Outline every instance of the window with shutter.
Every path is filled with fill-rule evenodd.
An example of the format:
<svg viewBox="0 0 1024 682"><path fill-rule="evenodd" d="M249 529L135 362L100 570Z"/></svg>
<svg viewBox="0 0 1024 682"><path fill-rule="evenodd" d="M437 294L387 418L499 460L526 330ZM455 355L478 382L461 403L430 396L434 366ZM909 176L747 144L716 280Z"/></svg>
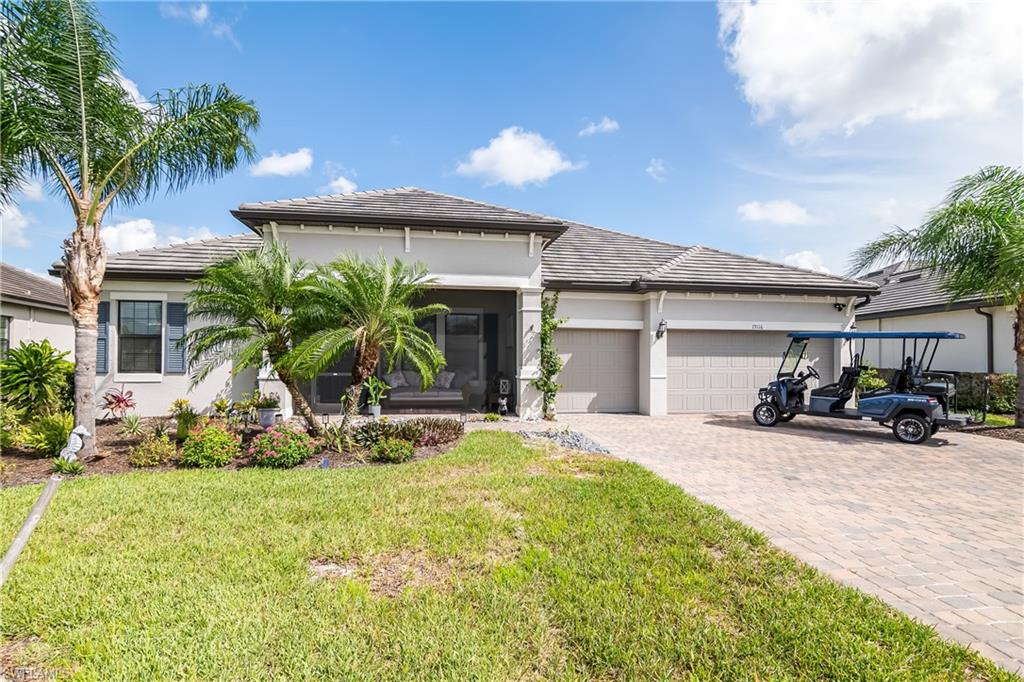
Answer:
<svg viewBox="0 0 1024 682"><path fill-rule="evenodd" d="M108 374L108 334L110 302L100 302L98 308L96 363L96 370L97 374Z"/></svg>
<svg viewBox="0 0 1024 682"><path fill-rule="evenodd" d="M186 370L185 345L179 342L185 336L187 329L187 307L186 303L167 302L167 321L165 374L184 374Z"/></svg>

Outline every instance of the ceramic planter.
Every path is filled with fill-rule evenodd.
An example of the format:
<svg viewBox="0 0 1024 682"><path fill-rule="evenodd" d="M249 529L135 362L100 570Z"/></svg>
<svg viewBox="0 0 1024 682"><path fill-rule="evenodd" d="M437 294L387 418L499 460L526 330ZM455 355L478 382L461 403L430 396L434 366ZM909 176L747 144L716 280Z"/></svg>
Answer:
<svg viewBox="0 0 1024 682"><path fill-rule="evenodd" d="M278 408L261 408L257 410L259 423L261 427L268 428L274 425L276 420L276 416L278 412Z"/></svg>
<svg viewBox="0 0 1024 682"><path fill-rule="evenodd" d="M368 406L370 415L375 419L379 418L381 414L381 404L372 404Z"/></svg>

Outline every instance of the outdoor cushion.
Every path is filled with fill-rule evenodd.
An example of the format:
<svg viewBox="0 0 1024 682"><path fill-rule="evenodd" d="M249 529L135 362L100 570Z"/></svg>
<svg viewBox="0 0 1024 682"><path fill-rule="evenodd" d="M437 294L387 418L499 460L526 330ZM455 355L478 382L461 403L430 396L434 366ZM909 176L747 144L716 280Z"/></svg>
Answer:
<svg viewBox="0 0 1024 682"><path fill-rule="evenodd" d="M441 371L437 376L436 382L437 387L444 389L453 388L461 388L459 387L453 387L452 382L455 376L455 373L447 371Z"/></svg>
<svg viewBox="0 0 1024 682"><path fill-rule="evenodd" d="M455 389L462 389L463 386L470 381L471 377L469 374L458 369L454 374L453 378L449 385L450 388Z"/></svg>
<svg viewBox="0 0 1024 682"><path fill-rule="evenodd" d="M392 388L401 388L410 385L402 371L396 371L389 374L386 374L384 378L385 382Z"/></svg>

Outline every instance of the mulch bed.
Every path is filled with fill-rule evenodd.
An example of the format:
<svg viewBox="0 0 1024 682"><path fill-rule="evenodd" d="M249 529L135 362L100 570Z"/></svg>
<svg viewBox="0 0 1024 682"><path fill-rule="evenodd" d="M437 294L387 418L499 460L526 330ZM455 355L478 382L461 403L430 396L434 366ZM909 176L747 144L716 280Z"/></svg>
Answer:
<svg viewBox="0 0 1024 682"><path fill-rule="evenodd" d="M176 460L152 467L135 467L128 462L129 450L140 443L161 421L166 423L169 435L174 436L174 422L168 417L144 418L144 434L137 436L125 436L120 433L120 423L116 420L102 420L97 422L97 458L85 463L85 472L81 476L120 474L130 472L160 472L184 468ZM0 470L0 488L44 482L51 476L52 459L27 448L5 448L0 458L0 462L14 467ZM326 457L330 468L341 468L361 466L386 466L386 464L369 462L365 458L365 451L359 450L343 453L326 450L312 456L295 468L320 468ZM447 444L417 448L411 461L427 459L448 451L456 445L458 441ZM236 458L220 469L233 470L252 466L250 457L244 455ZM264 429L257 426L249 426L243 431L235 430L242 435L243 447Z"/></svg>
<svg viewBox="0 0 1024 682"><path fill-rule="evenodd" d="M987 437L1024 443L1024 428L1012 427L1014 426L1000 427L981 426L964 429L962 431Z"/></svg>

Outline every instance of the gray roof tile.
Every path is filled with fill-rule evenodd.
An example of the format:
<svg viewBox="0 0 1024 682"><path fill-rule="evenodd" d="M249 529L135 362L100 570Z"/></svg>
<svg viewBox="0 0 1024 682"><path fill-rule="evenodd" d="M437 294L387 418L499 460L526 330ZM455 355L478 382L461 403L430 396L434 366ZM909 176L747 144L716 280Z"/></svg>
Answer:
<svg viewBox="0 0 1024 682"><path fill-rule="evenodd" d="M244 250L256 249L263 241L256 234L243 234L182 243L166 246L134 251L112 253L108 255L106 274L109 278L132 279L176 279L197 277L210 264ZM51 273L58 274L63 267L63 263L57 262L51 266Z"/></svg>
<svg viewBox="0 0 1024 682"><path fill-rule="evenodd" d="M35 303L57 308L66 309L67 305L62 286L58 283L46 278L5 263L0 263L0 298L6 301L15 302Z"/></svg>
<svg viewBox="0 0 1024 682"><path fill-rule="evenodd" d="M868 278L877 282L880 286L880 291L870 302L856 311L858 318L870 319L874 317L890 315L900 312L920 313L945 309L953 306L962 307L990 302L980 295L966 297L950 301L949 295L942 289L942 274L928 268L913 268L905 269L906 263L897 263L874 273L868 274Z"/></svg>

